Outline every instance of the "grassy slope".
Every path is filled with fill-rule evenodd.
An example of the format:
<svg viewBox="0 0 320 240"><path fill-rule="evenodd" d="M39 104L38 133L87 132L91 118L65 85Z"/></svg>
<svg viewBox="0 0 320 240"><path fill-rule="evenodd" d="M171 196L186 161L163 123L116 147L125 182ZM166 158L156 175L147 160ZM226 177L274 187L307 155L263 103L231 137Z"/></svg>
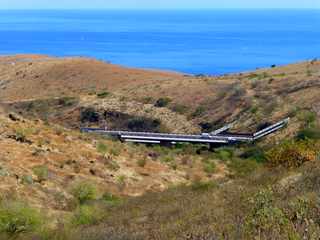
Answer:
<svg viewBox="0 0 320 240"><path fill-rule="evenodd" d="M144 192L148 189L162 190L175 183L189 182L201 189L207 186L197 182L228 176L223 181L206 190L196 190L191 187L177 187L161 193L149 193L141 197L127 200L119 207L108 208L108 213L100 222L88 221L96 227L76 228L76 238L102 239L114 235L114 239L131 238L136 234L146 239L211 239L213 235L221 239L251 239L258 235L262 239L301 239L304 235L308 239L319 239L319 207L317 202L319 182L319 165L317 161L312 161L289 171L283 167L270 169L253 161L245 160L239 156L248 148L220 150L215 154L189 155L194 150L176 150L150 149L128 145L119 153L114 152L120 145L114 142L93 137L84 136L72 131L27 120L17 123L7 119L7 113L1 117L0 155L4 168L12 169L12 173L5 177L4 192L9 192L14 187L32 203L48 207L58 204L50 190L63 189L74 180L59 182L71 175L76 178L80 177L101 184L103 191L133 195ZM78 98L77 107L92 106L97 110L109 107L129 114L147 116L147 112L139 113L140 109L147 109L155 115L165 112L168 118L161 119L172 132L176 125L174 118L182 117L186 123L181 129L185 131L193 126L193 131L199 131L197 124L204 123L209 127L238 119L237 130L254 129L259 122L272 121L287 116L293 117L289 127L280 133L267 139L263 145L266 150L287 138L293 137L301 129L315 128L319 122L320 108L319 90L320 62L316 61L260 70L254 72L215 77L201 76L197 77L178 74L127 69L92 60L79 58L67 59L45 58L41 56L20 56L0 59L0 101L8 102L24 115L30 117L21 106L21 100L29 101L70 96ZM103 141L116 156L111 157L121 166L116 178L92 176L88 160L94 159L98 171L107 168L100 162L101 154L96 150L97 141ZM20 181L23 174L32 175L32 168L35 163L44 164L45 161L53 177L41 184L26 186ZM314 151L318 154L318 150L303 149L308 142L301 147L289 148L289 162L304 159L315 160ZM171 102L163 109L153 108L152 104L162 97L170 98ZM21 135L21 128L29 131L27 138L32 144L18 142L11 137ZM60 170L58 163L76 159L76 165ZM47 120L60 124L67 120L64 113L61 118L54 115ZM224 161L215 172L210 164L218 159ZM137 162L146 157L149 164L145 168L137 166ZM107 91L112 95L102 99L95 95ZM128 176L126 188L122 189L122 175ZM62 111L71 114L75 108L71 105ZM113 105L119 98L123 103ZM48 113L58 105L53 104ZM39 110L34 117L39 118ZM230 178L235 180L223 183ZM156 156L156 161L151 160Z"/></svg>
<svg viewBox="0 0 320 240"><path fill-rule="evenodd" d="M17 115L13 115L9 118L9 113L0 113L0 173L2 178L1 191L1 197L25 198L36 205L57 211L69 211L68 207L72 203L69 188L72 183L80 181L88 181L100 186L100 192L110 192L114 194L135 196L140 195L146 191L161 191L172 185L190 182L196 176L208 180L224 177L224 163L217 163L213 173L207 174L203 169L205 165L201 160L208 157L197 156L193 149L181 149L171 150L159 148L148 148L144 146L137 146L83 134L56 125L25 119ZM42 169L39 175L35 169L39 167Z"/></svg>
<svg viewBox="0 0 320 240"><path fill-rule="evenodd" d="M230 183L206 188L206 185L190 187L173 188L161 194L157 193L149 194L139 198L129 200L118 207L110 209L102 224L80 230L83 239L91 235L91 239L117 239L116 236L125 236L129 239L135 239L134 235L139 239L318 239L320 235L319 215L320 207L319 203L320 171L319 161L305 165L298 169L289 171L284 169L262 169L244 179ZM104 236L115 236L110 238Z"/></svg>
<svg viewBox="0 0 320 240"><path fill-rule="evenodd" d="M252 72L215 77L205 76L196 77L173 73L139 70L126 68L84 58L71 58L67 59L53 58L48 58L41 56L20 56L16 57L1 57L0 62L0 74L1 78L0 101L17 101L35 99L83 95L84 100L88 94L110 92L128 103L136 101L147 103L153 103L161 97L167 97L171 99L171 103L167 107L188 117L190 122L195 126L200 123L206 123L210 127L216 126L235 120L239 122L236 128L243 130L254 129L259 122L273 121L286 116L295 116L302 109L313 110L319 114L319 89L320 61L305 62L286 66L267 69L262 69ZM298 127L294 124L293 130Z"/></svg>

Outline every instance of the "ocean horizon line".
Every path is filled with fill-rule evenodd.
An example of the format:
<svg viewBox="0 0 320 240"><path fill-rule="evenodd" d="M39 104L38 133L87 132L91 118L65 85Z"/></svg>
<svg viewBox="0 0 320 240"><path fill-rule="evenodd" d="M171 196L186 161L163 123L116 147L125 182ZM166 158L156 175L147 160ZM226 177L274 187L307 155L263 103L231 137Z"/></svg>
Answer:
<svg viewBox="0 0 320 240"><path fill-rule="evenodd" d="M269 7L261 8L255 8L245 7L243 8L0 8L0 11L25 11L23 10L30 11L61 11L115 11L217 11L221 10L240 11L262 11L266 10L275 11L279 10L280 11L284 10L301 11L307 10L314 11L320 11L320 7L310 8L273 8Z"/></svg>

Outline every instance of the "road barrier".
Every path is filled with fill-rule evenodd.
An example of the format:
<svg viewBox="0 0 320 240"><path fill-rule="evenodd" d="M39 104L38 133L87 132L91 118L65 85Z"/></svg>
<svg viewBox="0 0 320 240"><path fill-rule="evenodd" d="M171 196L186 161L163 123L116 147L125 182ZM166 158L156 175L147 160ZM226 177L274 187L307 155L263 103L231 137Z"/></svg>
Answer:
<svg viewBox="0 0 320 240"><path fill-rule="evenodd" d="M81 128L81 132L93 133L110 136L117 137L122 141L129 142L149 144L171 144L182 143L215 144L231 144L243 142L254 142L283 128L289 123L289 118L287 118L263 129L257 132L252 134L248 134L226 133L234 124L229 124L217 130L210 133L203 133L198 135L176 134L155 133L149 132L141 132L119 131L111 131L100 128Z"/></svg>

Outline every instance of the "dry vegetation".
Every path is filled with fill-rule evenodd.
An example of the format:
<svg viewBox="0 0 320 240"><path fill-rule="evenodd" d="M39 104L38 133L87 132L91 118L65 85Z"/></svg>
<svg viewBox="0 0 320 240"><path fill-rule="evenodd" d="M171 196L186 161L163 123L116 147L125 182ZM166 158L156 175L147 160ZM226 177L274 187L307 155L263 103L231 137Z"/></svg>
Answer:
<svg viewBox="0 0 320 240"><path fill-rule="evenodd" d="M176 73L129 69L86 58L70 58L64 59L49 57L24 55L0 58L0 102L5 109L0 108L0 238L37 239L237 239L320 239L319 175L320 143L319 117L320 113L320 62L316 60L285 66L259 70L252 72L222 76L189 76ZM210 151L202 146L180 145L171 148L126 144L110 139L79 133L79 126L99 126L107 124L110 128L119 129L190 133L211 130L227 122L237 120L235 128L240 131L253 130L288 115L292 119L287 128L257 144L223 147Z"/></svg>

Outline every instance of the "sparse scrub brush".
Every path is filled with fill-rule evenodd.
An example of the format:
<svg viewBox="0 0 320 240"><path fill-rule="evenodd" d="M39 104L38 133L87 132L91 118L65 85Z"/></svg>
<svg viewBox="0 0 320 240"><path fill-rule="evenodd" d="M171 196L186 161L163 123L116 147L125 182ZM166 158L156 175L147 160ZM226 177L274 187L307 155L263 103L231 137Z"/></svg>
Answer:
<svg viewBox="0 0 320 240"><path fill-rule="evenodd" d="M75 197L80 204L83 204L91 200L95 200L97 196L97 190L96 186L91 183L85 182L79 182L74 185L71 190L72 195Z"/></svg>
<svg viewBox="0 0 320 240"><path fill-rule="evenodd" d="M215 163L211 161L212 162L205 163L203 168L204 172L206 172L208 174L213 174L216 170L216 165Z"/></svg>
<svg viewBox="0 0 320 240"><path fill-rule="evenodd" d="M103 194L102 199L105 202L110 205L117 205L121 200L120 198L108 192L107 192Z"/></svg>
<svg viewBox="0 0 320 240"><path fill-rule="evenodd" d="M39 229L44 222L43 218L39 212L23 203L19 202L9 202L5 201L0 204L0 232L5 233L11 235L28 232L39 231Z"/></svg>
<svg viewBox="0 0 320 240"><path fill-rule="evenodd" d="M314 146L313 141L290 141L279 145L270 150L266 153L266 157L267 161L270 166L278 166L280 165L288 168L297 167L301 166L304 162L313 161L317 160L318 150Z"/></svg>
<svg viewBox="0 0 320 240"><path fill-rule="evenodd" d="M160 98L156 101L155 106L156 107L164 107L168 106L168 105L172 100L170 98L166 97L164 98Z"/></svg>
<svg viewBox="0 0 320 240"><path fill-rule="evenodd" d="M102 212L100 208L99 210L97 206L81 205L83 206L79 206L76 210L71 220L71 223L76 226L87 225L93 225L98 223L103 217L103 210Z"/></svg>
<svg viewBox="0 0 320 240"><path fill-rule="evenodd" d="M110 93L106 91L98 93L97 92L97 97L100 98L105 98L110 95Z"/></svg>
<svg viewBox="0 0 320 240"><path fill-rule="evenodd" d="M44 165L39 165L41 166L37 166L33 167L33 173L37 176L37 180L40 182L46 181L47 180L49 176L49 172L48 167Z"/></svg>
<svg viewBox="0 0 320 240"><path fill-rule="evenodd" d="M225 147L221 148L218 148L216 151L215 149L216 157L219 159L223 161L227 161L232 159L234 155L234 149Z"/></svg>
<svg viewBox="0 0 320 240"><path fill-rule="evenodd" d="M137 162L137 164L139 167L143 167L141 168L145 167L147 161L146 158L141 158L143 159L139 159Z"/></svg>
<svg viewBox="0 0 320 240"><path fill-rule="evenodd" d="M300 130L297 135L297 139L305 140L308 139L320 140L320 128L305 128L307 129Z"/></svg>
<svg viewBox="0 0 320 240"><path fill-rule="evenodd" d="M217 184L213 182L209 181L210 182L204 182L200 180L197 180L193 181L191 185L191 189L195 191L206 191L212 188L217 187Z"/></svg>
<svg viewBox="0 0 320 240"><path fill-rule="evenodd" d="M107 153L108 149L108 147L102 142L98 142L96 147L98 152L103 155L105 155Z"/></svg>
<svg viewBox="0 0 320 240"><path fill-rule="evenodd" d="M200 106L197 108L196 109L192 114L192 117L199 117L203 115L206 111L206 109L202 106Z"/></svg>
<svg viewBox="0 0 320 240"><path fill-rule="evenodd" d="M275 206L273 199L273 192L269 189L263 190L258 192L254 197L249 200L250 205L253 205L252 210L250 214L246 218L246 227L251 236L259 236L259 238L264 239L268 236L285 236L290 227L289 220L283 211L279 208Z"/></svg>

